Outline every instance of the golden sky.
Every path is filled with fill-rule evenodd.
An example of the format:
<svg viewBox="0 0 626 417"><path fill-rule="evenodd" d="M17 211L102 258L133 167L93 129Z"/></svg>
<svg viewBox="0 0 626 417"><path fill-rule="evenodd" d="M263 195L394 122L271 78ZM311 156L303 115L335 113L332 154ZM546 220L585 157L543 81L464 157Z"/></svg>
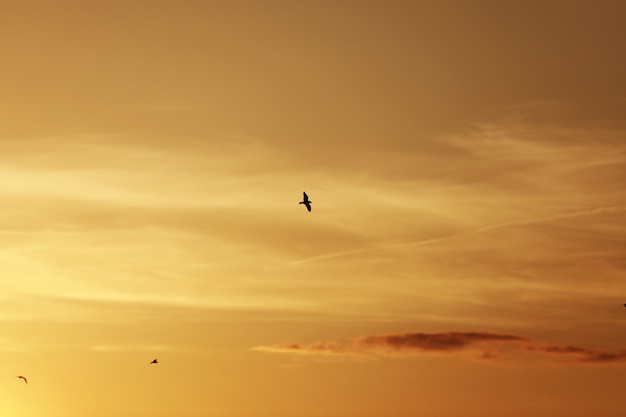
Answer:
<svg viewBox="0 0 626 417"><path fill-rule="evenodd" d="M0 1L0 267L0 417L558 417L621 417L626 404L626 135L626 1L481 1L158 1ZM305 190L314 204L311 214L299 203Z"/></svg>

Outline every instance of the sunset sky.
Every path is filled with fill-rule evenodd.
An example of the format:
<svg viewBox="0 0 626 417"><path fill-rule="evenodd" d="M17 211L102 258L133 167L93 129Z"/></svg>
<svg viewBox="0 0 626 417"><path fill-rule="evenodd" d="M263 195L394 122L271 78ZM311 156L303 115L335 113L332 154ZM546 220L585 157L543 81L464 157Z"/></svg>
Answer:
<svg viewBox="0 0 626 417"><path fill-rule="evenodd" d="M314 1L0 0L0 417L623 417L626 399L626 2L619 0ZM311 214L299 203L305 190L313 202Z"/></svg>

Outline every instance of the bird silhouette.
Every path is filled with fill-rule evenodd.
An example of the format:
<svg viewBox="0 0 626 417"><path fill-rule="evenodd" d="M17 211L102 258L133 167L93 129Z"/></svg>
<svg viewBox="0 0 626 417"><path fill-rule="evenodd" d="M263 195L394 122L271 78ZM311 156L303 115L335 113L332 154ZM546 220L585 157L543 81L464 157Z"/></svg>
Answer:
<svg viewBox="0 0 626 417"><path fill-rule="evenodd" d="M151 361L150 364L158 364L158 361L159 360L155 359Z"/></svg>
<svg viewBox="0 0 626 417"><path fill-rule="evenodd" d="M17 375L19 376L16 376L16 378L23 379L27 385L28 383L27 378L21 375Z"/></svg>
<svg viewBox="0 0 626 417"><path fill-rule="evenodd" d="M299 204L304 204L309 212L311 212L311 205L312 201L310 201L306 192L303 192L303 201L299 202Z"/></svg>

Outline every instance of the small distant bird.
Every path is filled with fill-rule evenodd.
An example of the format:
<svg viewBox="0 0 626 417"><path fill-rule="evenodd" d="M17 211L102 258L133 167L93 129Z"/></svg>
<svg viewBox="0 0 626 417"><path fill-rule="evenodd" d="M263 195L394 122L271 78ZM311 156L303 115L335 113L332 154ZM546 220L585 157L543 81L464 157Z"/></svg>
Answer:
<svg viewBox="0 0 626 417"><path fill-rule="evenodd" d="M16 378L23 379L27 385L28 383L27 378L21 375L17 375L19 376L16 376Z"/></svg>
<svg viewBox="0 0 626 417"><path fill-rule="evenodd" d="M300 204L304 204L309 212L311 212L311 205L312 201L310 201L306 192L303 192L303 201L298 203Z"/></svg>
<svg viewBox="0 0 626 417"><path fill-rule="evenodd" d="M158 361L159 360L155 359L151 361L150 364L158 364Z"/></svg>

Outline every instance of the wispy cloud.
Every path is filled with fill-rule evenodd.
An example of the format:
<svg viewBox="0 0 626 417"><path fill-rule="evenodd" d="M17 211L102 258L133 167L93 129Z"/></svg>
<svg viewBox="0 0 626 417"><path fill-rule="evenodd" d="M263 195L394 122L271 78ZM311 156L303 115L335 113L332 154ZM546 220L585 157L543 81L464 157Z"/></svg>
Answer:
<svg viewBox="0 0 626 417"><path fill-rule="evenodd" d="M98 300L235 309L282 309L322 313L337 317L393 318L414 316L415 297L421 297L419 316L444 321L454 329L463 320L505 320L525 322L529 313L509 310L511 295L522 287L537 295L549 287L570 288L607 295L621 292L623 267L624 169L623 129L564 128L519 117L480 125L456 134L423 134L411 149L385 145L385 152L369 147L349 148L350 158L303 155L260 131L256 137L218 131L170 137L170 133L92 134L85 132L1 141L0 193L4 209L0 227L0 264L17 278L0 284L5 293ZM497 301L508 314L482 313L470 317L458 313L460 308L493 305L485 291L509 291ZM312 215L305 217L297 203L305 188L315 203ZM42 311L19 307L5 314L47 317ZM600 270L606 285L601 287L586 278ZM539 113L536 106L522 111ZM489 287L475 284L489 279ZM58 315L69 316L62 307Z"/></svg>
<svg viewBox="0 0 626 417"><path fill-rule="evenodd" d="M434 333L411 332L391 334L374 335L352 339L347 341L331 341L306 344L281 344L257 346L251 349L271 353L283 353L314 356L329 355L346 358L361 357L378 358L401 355L406 356L437 353L450 354L470 353L480 359L501 359L523 355L529 352L547 357L556 355L570 363L603 363L626 362L626 349L616 350L600 350L568 345L554 345L513 334L503 333L450 331Z"/></svg>
<svg viewBox="0 0 626 417"><path fill-rule="evenodd" d="M374 243L333 252L328 250L289 262L289 266L354 257L363 258L371 253L415 246L434 246L462 239L472 239L479 233L571 222L566 228L579 226L578 218L606 219L623 214L626 207L622 185L625 181L626 151L623 140L626 130L624 124L610 125L582 121L579 114L582 110L566 104L539 101L526 103L500 119L473 124L471 128L422 139L419 151L411 152L386 151L385 156L367 155L377 165L368 170L368 184L354 184L369 191L358 197L365 204L379 203L387 208L386 218L395 218L390 224L399 223L400 209L406 207L419 214L401 230L385 229ZM428 232L420 220L426 218L425 213L437 213L440 218L431 218L429 223L448 226ZM372 201L370 195L377 195L378 201ZM597 228L599 234L608 232Z"/></svg>

